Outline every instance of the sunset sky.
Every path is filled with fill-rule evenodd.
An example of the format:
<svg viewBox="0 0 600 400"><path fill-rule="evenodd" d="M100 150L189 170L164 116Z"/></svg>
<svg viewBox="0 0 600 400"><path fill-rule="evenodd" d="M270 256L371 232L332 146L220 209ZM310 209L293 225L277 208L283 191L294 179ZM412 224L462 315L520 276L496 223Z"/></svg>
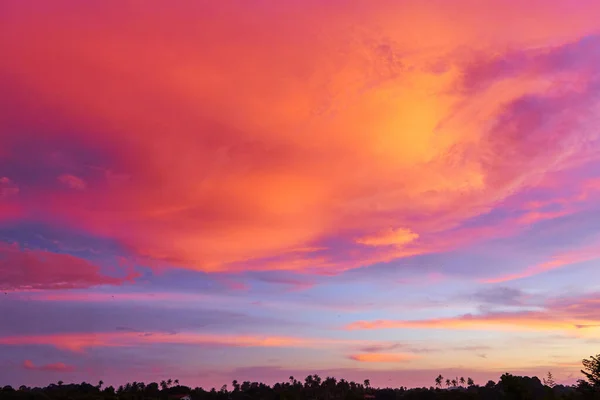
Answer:
<svg viewBox="0 0 600 400"><path fill-rule="evenodd" d="M59 380L110 384L178 378L185 385L218 388L234 379L272 383L315 373L360 381L369 378L373 386L431 386L436 376L470 376L482 384L507 372L540 376L550 370L561 383L578 380L581 359L600 352L600 7L598 0L429 0L174 0L3 0L0 11L0 385L45 385Z"/></svg>

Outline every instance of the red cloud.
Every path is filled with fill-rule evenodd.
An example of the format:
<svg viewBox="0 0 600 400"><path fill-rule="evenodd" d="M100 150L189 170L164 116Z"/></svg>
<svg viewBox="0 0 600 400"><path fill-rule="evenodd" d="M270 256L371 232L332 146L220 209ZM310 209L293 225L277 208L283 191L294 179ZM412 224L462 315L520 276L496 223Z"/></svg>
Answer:
<svg viewBox="0 0 600 400"><path fill-rule="evenodd" d="M60 254L39 250L22 249L17 246L0 243L0 290L46 289L58 289L83 288L100 285L118 285L123 283L124 279L106 276L101 273L99 268L86 260L66 254ZM131 275L125 279L131 279Z"/></svg>
<svg viewBox="0 0 600 400"><path fill-rule="evenodd" d="M70 372L75 370L75 367L62 363L55 363L38 366L36 366L33 362L29 360L24 360L23 367L28 370L46 371L63 372Z"/></svg>

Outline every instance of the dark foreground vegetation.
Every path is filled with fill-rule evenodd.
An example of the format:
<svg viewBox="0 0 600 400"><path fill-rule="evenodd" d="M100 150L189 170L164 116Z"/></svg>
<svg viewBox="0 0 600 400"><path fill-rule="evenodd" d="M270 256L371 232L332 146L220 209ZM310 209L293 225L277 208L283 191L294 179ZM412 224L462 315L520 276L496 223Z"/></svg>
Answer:
<svg viewBox="0 0 600 400"><path fill-rule="evenodd" d="M218 390L214 389L207 391L201 388L192 388L180 385L177 379L146 384L138 382L129 383L116 389L112 386L104 387L102 380L96 385L86 383L76 384L65 384L61 381L43 388L30 388L23 385L17 389L7 386L0 389L0 399L13 400L189 400L271 400L439 400L474 400L478 399L493 400L516 400L589 399L600 400L600 355L583 360L582 379L572 386L557 385L550 373L541 380L537 377L515 376L507 373L502 375L498 382L490 381L483 385L478 385L469 378L445 378L441 375L432 380L433 385L428 388L372 388L368 379L362 383L350 382L330 377L323 379L317 375L307 376L303 383L290 376L289 381L269 386L262 383L233 381L231 389L225 385Z"/></svg>

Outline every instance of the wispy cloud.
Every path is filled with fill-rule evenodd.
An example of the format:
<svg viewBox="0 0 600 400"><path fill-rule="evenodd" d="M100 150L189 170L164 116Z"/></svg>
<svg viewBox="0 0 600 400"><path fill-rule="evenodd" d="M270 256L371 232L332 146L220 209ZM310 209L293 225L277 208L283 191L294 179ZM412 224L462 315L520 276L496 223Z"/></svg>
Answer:
<svg viewBox="0 0 600 400"><path fill-rule="evenodd" d="M598 243L585 247L562 252L554 255L550 260L527 267L523 271L511 274L504 275L484 280L485 283L499 283L526 278L565 267L571 265L600 258L600 247Z"/></svg>

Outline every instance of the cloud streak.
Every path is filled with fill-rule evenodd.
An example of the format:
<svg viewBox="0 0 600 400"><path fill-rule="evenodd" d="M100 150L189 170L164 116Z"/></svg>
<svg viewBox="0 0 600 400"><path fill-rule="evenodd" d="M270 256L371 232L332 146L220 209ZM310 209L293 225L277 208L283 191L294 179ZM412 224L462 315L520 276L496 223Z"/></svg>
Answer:
<svg viewBox="0 0 600 400"><path fill-rule="evenodd" d="M58 349L76 352L83 352L91 348L114 347L126 347L157 344L201 345L208 346L243 347L274 348L315 348L320 349L339 346L356 345L368 343L368 341L352 340L344 340L317 338L257 335L234 335L191 333L139 332L124 330L116 332L92 333L76 333L45 335L31 335L9 336L0 337L0 345L15 346L41 345L52 346Z"/></svg>
<svg viewBox="0 0 600 400"><path fill-rule="evenodd" d="M352 360L360 362L377 363L397 363L406 362L415 359L417 356L409 354L387 353L364 353L362 354L356 354L348 356Z"/></svg>
<svg viewBox="0 0 600 400"><path fill-rule="evenodd" d="M30 360L25 360L23 364L23 368L27 370L34 371L38 371L61 372L71 372L75 370L74 366L67 365L63 363L54 363L42 365L36 365Z"/></svg>
<svg viewBox="0 0 600 400"><path fill-rule="evenodd" d="M597 294L587 297L558 299L547 302L541 311L489 312L478 314L467 314L449 318L439 318L419 320L390 320L358 321L345 326L349 330L398 329L437 329L460 330L519 331L562 331L580 337L593 337L598 334L599 321L598 314L600 302Z"/></svg>

